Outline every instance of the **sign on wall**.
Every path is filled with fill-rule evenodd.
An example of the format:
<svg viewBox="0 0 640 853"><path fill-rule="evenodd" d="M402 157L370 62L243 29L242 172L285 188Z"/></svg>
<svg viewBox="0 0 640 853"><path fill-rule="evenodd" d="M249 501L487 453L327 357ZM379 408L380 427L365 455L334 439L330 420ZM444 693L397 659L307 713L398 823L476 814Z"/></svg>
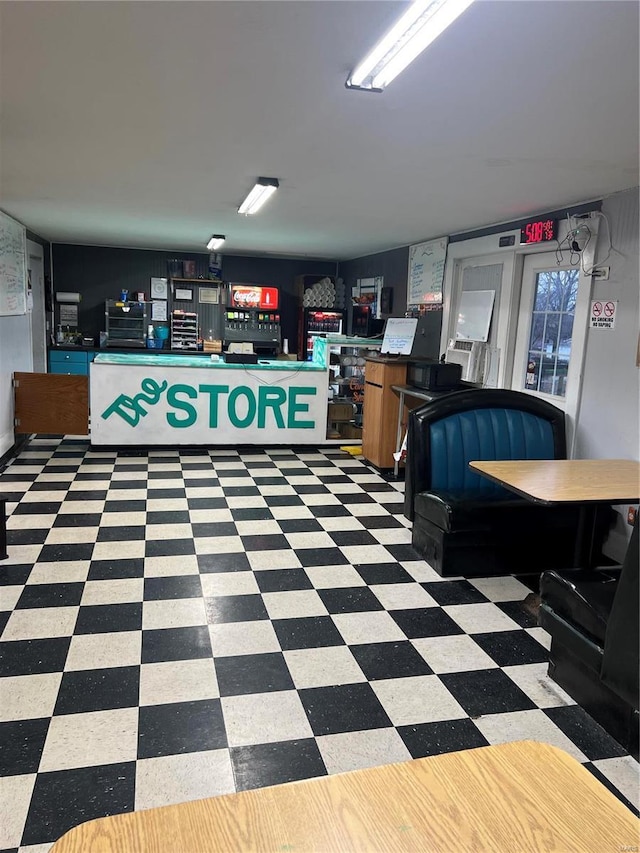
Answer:
<svg viewBox="0 0 640 853"><path fill-rule="evenodd" d="M446 236L438 239L410 246L409 251L409 259L407 297L407 306L413 306L429 303L442 303L443 299L442 291L448 239Z"/></svg>
<svg viewBox="0 0 640 853"><path fill-rule="evenodd" d="M590 328L596 328L607 329L611 330L615 328L615 322L617 311L618 301L595 300L591 302L590 321Z"/></svg>
<svg viewBox="0 0 640 853"><path fill-rule="evenodd" d="M298 371L294 374L221 368L206 369L129 366L123 371L121 366L95 363L91 367L91 442L97 445L244 444L314 444L325 440L327 411L326 390L327 377L324 371Z"/></svg>
<svg viewBox="0 0 640 853"><path fill-rule="evenodd" d="M23 225L0 211L0 315L22 315L27 313L27 281L25 255L26 251L26 230Z"/></svg>

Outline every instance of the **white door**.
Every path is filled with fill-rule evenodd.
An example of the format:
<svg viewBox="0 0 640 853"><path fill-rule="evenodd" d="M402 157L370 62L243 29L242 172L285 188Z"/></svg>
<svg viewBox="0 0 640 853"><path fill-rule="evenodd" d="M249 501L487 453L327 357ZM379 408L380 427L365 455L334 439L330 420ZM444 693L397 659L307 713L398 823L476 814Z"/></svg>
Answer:
<svg viewBox="0 0 640 853"><path fill-rule="evenodd" d="M46 329L45 296L43 249L41 245L29 240L27 244L27 255L28 285L30 294L28 307L30 315L31 337L31 344L33 360L33 371L37 373L46 373Z"/></svg>
<svg viewBox="0 0 640 853"><path fill-rule="evenodd" d="M590 278L584 275L579 266L557 263L555 253L537 253L524 258L522 284L511 388L543 398L562 409L567 414L567 448L571 447L574 424L580 397L580 389L590 291Z"/></svg>

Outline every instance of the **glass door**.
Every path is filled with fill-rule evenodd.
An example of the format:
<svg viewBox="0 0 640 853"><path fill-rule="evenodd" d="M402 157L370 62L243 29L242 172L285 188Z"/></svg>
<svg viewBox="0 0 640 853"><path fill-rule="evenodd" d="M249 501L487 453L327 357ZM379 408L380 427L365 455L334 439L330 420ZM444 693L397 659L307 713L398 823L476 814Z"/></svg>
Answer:
<svg viewBox="0 0 640 853"><path fill-rule="evenodd" d="M543 398L565 411L568 416L569 433L579 405L581 375L586 334L590 281L577 266L557 263L555 253L539 253L526 257L523 267L521 298L518 319L511 388Z"/></svg>

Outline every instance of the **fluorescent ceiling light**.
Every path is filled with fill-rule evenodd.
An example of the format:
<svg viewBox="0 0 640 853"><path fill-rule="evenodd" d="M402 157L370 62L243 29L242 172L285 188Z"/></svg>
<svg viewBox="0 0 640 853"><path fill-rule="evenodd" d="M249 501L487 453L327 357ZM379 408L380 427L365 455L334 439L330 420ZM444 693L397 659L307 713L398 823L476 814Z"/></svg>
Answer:
<svg viewBox="0 0 640 853"><path fill-rule="evenodd" d="M415 0L388 33L379 41L365 58L355 69L347 80L347 87L375 91L381 91L402 71L460 15L469 7L474 0Z"/></svg>
<svg viewBox="0 0 640 853"><path fill-rule="evenodd" d="M251 215L257 213L279 186L278 180L274 178L268 178L260 177L238 209L239 214Z"/></svg>
<svg viewBox="0 0 640 853"><path fill-rule="evenodd" d="M225 241L225 235L212 235L206 247L210 251L216 251L221 248Z"/></svg>

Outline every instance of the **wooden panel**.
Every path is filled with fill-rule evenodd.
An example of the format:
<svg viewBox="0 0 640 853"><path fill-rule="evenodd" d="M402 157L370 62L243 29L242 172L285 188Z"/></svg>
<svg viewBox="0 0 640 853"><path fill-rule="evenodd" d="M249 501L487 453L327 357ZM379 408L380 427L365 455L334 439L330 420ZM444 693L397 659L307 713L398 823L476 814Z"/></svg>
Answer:
<svg viewBox="0 0 640 853"><path fill-rule="evenodd" d="M381 440L381 427L383 404L383 392L382 388L367 382L365 386L365 401L363 417L362 444L362 453L364 458L376 465L379 465L379 451Z"/></svg>
<svg viewBox="0 0 640 853"><path fill-rule="evenodd" d="M474 470L527 497L543 503L577 502L634 503L640 498L640 462L629 460L591 459L584 460L471 461L470 465Z"/></svg>
<svg viewBox="0 0 640 853"><path fill-rule="evenodd" d="M384 374L384 370L385 364L367 359L365 367L365 381L379 386L383 386Z"/></svg>
<svg viewBox="0 0 640 853"><path fill-rule="evenodd" d="M365 402L363 426L363 457L381 469L389 469L394 467L393 451L395 452L399 399L392 389L391 385L403 385L406 380L407 362L402 362L367 359L365 373ZM370 398L376 399L376 390L379 396L372 412L369 407Z"/></svg>
<svg viewBox="0 0 640 853"><path fill-rule="evenodd" d="M204 851L321 851L327 853L354 851L404 852L445 851L488 853L499 851L576 851L591 853L637 849L639 820L575 759L548 744L523 741L452 753L390 765L92 820L73 828L54 845L50 853L200 853Z"/></svg>
<svg viewBox="0 0 640 853"><path fill-rule="evenodd" d="M14 378L17 384L14 392L15 398L15 417L19 422L15 427L15 432L27 434L36 433L86 435L89 431L88 376L26 373L15 373Z"/></svg>

